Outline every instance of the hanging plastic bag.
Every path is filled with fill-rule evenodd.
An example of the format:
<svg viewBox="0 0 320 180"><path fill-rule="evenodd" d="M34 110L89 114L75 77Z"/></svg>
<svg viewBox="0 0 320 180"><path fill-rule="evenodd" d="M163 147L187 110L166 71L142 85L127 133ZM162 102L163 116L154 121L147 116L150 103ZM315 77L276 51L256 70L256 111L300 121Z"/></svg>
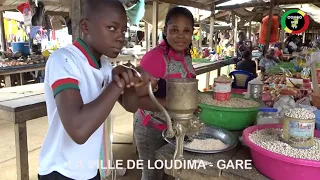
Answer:
<svg viewBox="0 0 320 180"><path fill-rule="evenodd" d="M32 17L30 5L28 2L24 2L26 3L22 3L16 8L23 14L24 22L25 26L31 26L32 24Z"/></svg>
<svg viewBox="0 0 320 180"><path fill-rule="evenodd" d="M130 4L130 0L126 0L124 5L125 5L127 15L129 19L131 24L138 25L140 21L141 21L144 16L145 12L145 0L138 0L138 2L130 7L126 7L126 4Z"/></svg>

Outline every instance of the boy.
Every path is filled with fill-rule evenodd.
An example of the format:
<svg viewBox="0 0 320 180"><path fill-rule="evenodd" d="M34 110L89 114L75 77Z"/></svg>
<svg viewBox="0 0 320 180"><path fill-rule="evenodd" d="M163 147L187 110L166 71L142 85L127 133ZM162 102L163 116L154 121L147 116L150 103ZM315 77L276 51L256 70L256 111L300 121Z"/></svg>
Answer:
<svg viewBox="0 0 320 180"><path fill-rule="evenodd" d="M80 28L84 38L76 40L74 44L58 50L51 55L46 65L45 86L45 95L47 107L49 126L39 157L39 180L61 180L70 179L85 180L89 179L100 180L97 164L99 158L103 132L103 124L109 115L114 105L118 99L124 98L128 91L134 84L135 73L131 70L123 67L112 68L107 59L104 55L113 58L117 57L124 44L125 33L127 30L127 19L125 9L119 1L115 0L87 0L84 5L83 13L83 17L80 21ZM146 74L142 74L145 80L149 81Z"/></svg>
<svg viewBox="0 0 320 180"><path fill-rule="evenodd" d="M253 60L252 62L252 52L250 51L245 51L243 54L243 60L237 63L237 70L241 70L246 71L252 73L256 78L257 76L256 68L256 64Z"/></svg>

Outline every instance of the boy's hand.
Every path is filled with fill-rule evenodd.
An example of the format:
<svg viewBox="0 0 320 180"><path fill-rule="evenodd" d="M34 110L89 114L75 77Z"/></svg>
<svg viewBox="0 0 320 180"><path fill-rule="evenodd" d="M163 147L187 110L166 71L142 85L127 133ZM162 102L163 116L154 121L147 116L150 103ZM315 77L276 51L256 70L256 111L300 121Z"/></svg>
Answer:
<svg viewBox="0 0 320 180"><path fill-rule="evenodd" d="M117 85L119 88L123 88L125 87L129 88L135 85L134 84L135 79L133 79L137 76L136 74L132 69L121 66L116 66L112 71L112 76L113 80Z"/></svg>
<svg viewBox="0 0 320 180"><path fill-rule="evenodd" d="M136 71L132 69L124 67L125 66L117 66L112 70L113 79L119 88L123 88L125 87L129 88L134 86L137 87L148 84L150 82L152 82L152 84L155 80L150 74L145 71L140 67L136 68Z"/></svg>

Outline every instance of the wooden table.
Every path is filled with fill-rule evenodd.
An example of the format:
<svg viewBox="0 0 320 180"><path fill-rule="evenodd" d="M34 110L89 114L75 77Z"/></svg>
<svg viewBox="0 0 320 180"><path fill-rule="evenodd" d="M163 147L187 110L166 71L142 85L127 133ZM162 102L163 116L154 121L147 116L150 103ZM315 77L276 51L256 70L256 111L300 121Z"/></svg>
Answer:
<svg viewBox="0 0 320 180"><path fill-rule="evenodd" d="M45 63L41 63L37 64L21 66L14 66L5 68L1 68L0 71L0 76L4 76L5 83L5 87L10 87L12 86L11 75L16 74L20 74L20 84L23 85L24 83L23 73L37 71L41 71L45 69Z"/></svg>
<svg viewBox="0 0 320 180"><path fill-rule="evenodd" d="M43 92L43 83L27 85L5 88L0 88L0 118L7 121L11 122L14 126L15 142L16 154L17 176L17 180L29 180L28 152L27 139L27 131L26 122L30 120L42 117L47 115L45 100Z"/></svg>
<svg viewBox="0 0 320 180"><path fill-rule="evenodd" d="M0 118L10 122L14 125L15 141L16 153L17 175L17 180L29 180L28 152L27 141L27 133L26 122L30 120L46 116L47 114L44 94L44 90L43 83L36 84L26 85L4 88L0 88ZM220 68L226 65L232 64L231 59L226 61L221 61L209 63L204 63L196 64L195 67L197 74L200 74L212 71Z"/></svg>
<svg viewBox="0 0 320 180"><path fill-rule="evenodd" d="M20 85L24 85L24 82L23 73L31 72L36 71L40 71L45 70L45 63L38 63L40 64L36 64L21 66L15 66L4 68L0 68L0 76L4 76L5 86L6 87L11 87L12 85L11 75L16 74L20 74ZM117 63L121 64L124 62L130 62L134 64L134 65L138 64L138 61L142 58L143 54L137 54L137 56L136 57L132 55L120 55L116 58L114 59L110 59L110 63Z"/></svg>
<svg viewBox="0 0 320 180"><path fill-rule="evenodd" d="M197 76L198 75L206 73L206 88L209 89L210 81L210 72L214 70L218 70L217 72L217 76L220 76L221 72L221 68L225 66L226 66L237 63L233 60L235 59L229 59L227 60L221 60L208 63L194 63L194 67L196 71Z"/></svg>
<svg viewBox="0 0 320 180"><path fill-rule="evenodd" d="M251 159L249 148L239 145L237 147L229 151L221 153L215 154L202 154L192 153L184 151L184 156L183 154L185 160L201 160L212 163L212 165L197 169L196 168L192 169L184 169L182 170L180 179L183 180L270 180L264 176L254 167L252 161L251 164L252 169L234 169L230 168L222 169L218 168L218 164L220 164L223 160L226 164L231 160L234 166L237 160L246 161L244 160L250 161ZM168 144L156 151L156 158L163 161L168 161L172 160L174 152L175 151L174 146ZM165 174L172 175L169 169L165 169Z"/></svg>

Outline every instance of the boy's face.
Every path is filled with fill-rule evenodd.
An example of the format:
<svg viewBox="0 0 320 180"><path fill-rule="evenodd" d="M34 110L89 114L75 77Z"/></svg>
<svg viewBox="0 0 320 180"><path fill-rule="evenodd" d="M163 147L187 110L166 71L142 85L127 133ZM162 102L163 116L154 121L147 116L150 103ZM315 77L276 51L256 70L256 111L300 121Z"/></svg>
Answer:
<svg viewBox="0 0 320 180"><path fill-rule="evenodd" d="M89 19L82 22L81 27L84 34L87 35L91 45L94 49L96 51L111 58L117 57L124 45L125 35L127 28L127 17L125 11L121 9L112 7L106 7L104 11L97 13L96 18Z"/></svg>

